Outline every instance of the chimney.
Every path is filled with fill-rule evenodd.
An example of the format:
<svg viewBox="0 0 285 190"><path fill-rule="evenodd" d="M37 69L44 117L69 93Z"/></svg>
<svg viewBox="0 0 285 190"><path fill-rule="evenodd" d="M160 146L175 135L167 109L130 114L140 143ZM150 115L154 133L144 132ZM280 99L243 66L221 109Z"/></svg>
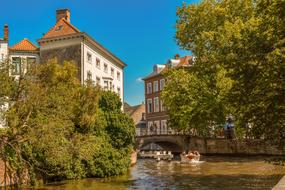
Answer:
<svg viewBox="0 0 285 190"><path fill-rule="evenodd" d="M8 42L8 37L9 31L8 30L8 26L6 23L4 26L4 40L7 40Z"/></svg>
<svg viewBox="0 0 285 190"><path fill-rule="evenodd" d="M174 57L176 60L180 58L180 55L178 54L177 53Z"/></svg>
<svg viewBox="0 0 285 190"><path fill-rule="evenodd" d="M56 22L57 22L63 18L68 22L70 22L70 10L68 9L58 9L60 10L56 10Z"/></svg>

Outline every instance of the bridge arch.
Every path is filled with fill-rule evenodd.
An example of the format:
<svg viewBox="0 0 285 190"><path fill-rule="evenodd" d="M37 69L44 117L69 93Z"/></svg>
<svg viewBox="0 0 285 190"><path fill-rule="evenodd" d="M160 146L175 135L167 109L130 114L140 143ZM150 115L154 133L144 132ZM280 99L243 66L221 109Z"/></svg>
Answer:
<svg viewBox="0 0 285 190"><path fill-rule="evenodd" d="M160 146L164 150L171 151L175 153L180 153L184 151L188 151L190 137L185 135L147 135L149 136L144 136L136 137L136 149L139 150L143 147L149 144L154 143Z"/></svg>

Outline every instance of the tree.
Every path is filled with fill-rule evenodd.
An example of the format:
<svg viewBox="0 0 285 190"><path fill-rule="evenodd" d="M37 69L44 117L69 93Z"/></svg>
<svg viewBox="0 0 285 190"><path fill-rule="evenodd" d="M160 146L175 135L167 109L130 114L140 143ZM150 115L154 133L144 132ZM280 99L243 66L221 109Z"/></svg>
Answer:
<svg viewBox="0 0 285 190"><path fill-rule="evenodd" d="M225 72L223 69L219 69L216 74L211 76L216 78L210 81L208 76L200 76L195 70L195 66L187 70L179 69L170 70L167 74L167 82L162 94L164 104L168 109L170 116L170 126L175 129L182 130L189 130L200 136L210 136L215 128L222 126L229 111L224 99L231 86L231 80L225 77Z"/></svg>
<svg viewBox="0 0 285 190"><path fill-rule="evenodd" d="M73 63L66 62L62 65L58 64L56 60L51 60L47 63L35 66L30 72L20 77L20 81L9 75L5 75L6 70L1 71L0 76L6 76L9 80L2 81L0 88L7 89L1 96L8 96L12 103L5 115L8 125L7 132L1 135L1 149L0 156L7 164L10 177L15 179L17 184L21 184L24 177L29 172L30 182L33 183L38 176L46 181L69 179L73 179L85 177L104 177L121 174L127 171L130 164L130 153L133 145L134 129L133 123L118 109L116 109L116 118L121 118L109 121L108 112L110 109L100 105L101 96L109 92L104 92L98 87L94 87L90 81L86 81L86 85L82 86L77 77L77 69ZM114 96L110 96L107 101L114 102L118 105L118 98ZM122 144L115 143L115 141Z"/></svg>
<svg viewBox="0 0 285 190"><path fill-rule="evenodd" d="M284 52L285 34L284 23L285 17L284 12L285 2L277 0L260 0L256 1L248 0L224 0L220 1L210 0L205 0L197 5L188 5L184 4L177 12L178 17L176 38L179 45L184 48L192 51L197 57L196 65L201 69L197 69L199 76L212 75L208 73L214 73L217 67L226 69L226 76L232 80L232 86L227 95L227 101L230 105L231 110L234 114L236 119L237 127L242 128L247 125L251 126L251 135L258 138L262 137L270 140L280 142L285 136L285 92L284 88L285 84L285 59Z"/></svg>

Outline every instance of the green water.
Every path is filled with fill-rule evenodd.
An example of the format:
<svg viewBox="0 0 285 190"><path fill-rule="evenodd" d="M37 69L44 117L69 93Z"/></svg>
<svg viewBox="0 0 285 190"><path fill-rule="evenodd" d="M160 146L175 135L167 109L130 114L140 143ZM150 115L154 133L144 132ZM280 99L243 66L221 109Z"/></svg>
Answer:
<svg viewBox="0 0 285 190"><path fill-rule="evenodd" d="M165 162L157 162L153 160L138 160L138 163L130 169L130 172L126 175L114 178L106 179L86 179L75 181L67 181L45 185L37 190L96 190L137 189L185 189L189 190L193 189L202 190L253 190L260 190L271 189L281 178L285 173L285 167L272 165L264 161L264 158L260 158L218 157L201 157L204 162L195 165L187 164L180 164L179 161Z"/></svg>

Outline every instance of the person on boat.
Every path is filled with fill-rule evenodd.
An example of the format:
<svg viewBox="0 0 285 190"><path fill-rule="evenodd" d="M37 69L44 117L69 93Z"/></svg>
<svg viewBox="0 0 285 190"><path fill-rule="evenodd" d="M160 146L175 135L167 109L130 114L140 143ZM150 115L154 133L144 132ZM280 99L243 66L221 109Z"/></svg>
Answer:
<svg viewBox="0 0 285 190"><path fill-rule="evenodd" d="M195 156L194 155L194 160L199 161L200 159L200 155L198 151L194 151L193 153Z"/></svg>
<svg viewBox="0 0 285 190"><path fill-rule="evenodd" d="M193 151L190 152L190 150L187 155L187 156L190 160L194 159L195 155Z"/></svg>

